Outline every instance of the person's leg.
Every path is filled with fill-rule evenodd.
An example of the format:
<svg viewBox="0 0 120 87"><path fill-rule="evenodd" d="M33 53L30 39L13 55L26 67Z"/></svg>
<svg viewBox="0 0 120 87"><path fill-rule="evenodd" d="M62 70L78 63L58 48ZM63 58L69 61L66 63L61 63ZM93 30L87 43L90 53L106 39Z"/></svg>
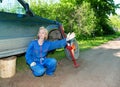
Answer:
<svg viewBox="0 0 120 87"><path fill-rule="evenodd" d="M45 69L42 65L38 64L36 64L36 65L31 67L31 68L33 75L37 77L40 76L44 75L45 71Z"/></svg>
<svg viewBox="0 0 120 87"><path fill-rule="evenodd" d="M53 58L46 58L44 61L44 65L46 68L46 74L52 76L54 73L56 69L57 64L57 60Z"/></svg>

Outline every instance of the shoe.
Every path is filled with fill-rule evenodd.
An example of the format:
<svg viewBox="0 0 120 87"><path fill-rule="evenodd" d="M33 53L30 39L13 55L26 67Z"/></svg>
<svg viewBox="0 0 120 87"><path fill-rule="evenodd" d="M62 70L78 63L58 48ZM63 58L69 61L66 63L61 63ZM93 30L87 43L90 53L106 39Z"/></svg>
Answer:
<svg viewBox="0 0 120 87"><path fill-rule="evenodd" d="M51 73L45 75L49 76L54 77L55 77L55 74Z"/></svg>

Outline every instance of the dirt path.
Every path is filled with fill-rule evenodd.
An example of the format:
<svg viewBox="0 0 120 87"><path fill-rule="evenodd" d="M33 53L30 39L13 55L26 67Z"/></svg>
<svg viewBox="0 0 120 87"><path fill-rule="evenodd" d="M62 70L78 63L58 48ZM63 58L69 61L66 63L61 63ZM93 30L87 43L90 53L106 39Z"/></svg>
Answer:
<svg viewBox="0 0 120 87"><path fill-rule="evenodd" d="M31 72L32 71L28 70L24 72L17 72L15 76L9 79L1 79L0 77L0 87L120 87L120 39L116 39L116 40L108 42L108 43L102 45L86 51L80 53L80 57L77 62L80 64L80 67L76 68L73 67L73 63L70 61L66 59L65 59L61 61L62 63L58 65L55 75L56 75L55 77L51 77L44 75L46 76L40 77L34 77Z"/></svg>

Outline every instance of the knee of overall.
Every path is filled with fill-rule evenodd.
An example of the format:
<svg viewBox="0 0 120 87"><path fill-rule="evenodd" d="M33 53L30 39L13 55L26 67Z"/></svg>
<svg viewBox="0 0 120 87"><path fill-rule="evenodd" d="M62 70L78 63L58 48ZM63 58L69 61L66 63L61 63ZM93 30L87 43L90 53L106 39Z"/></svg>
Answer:
<svg viewBox="0 0 120 87"><path fill-rule="evenodd" d="M44 67L39 65L34 65L36 66L32 66L31 69L35 77L36 76L42 76L44 74L45 70L45 68Z"/></svg>
<svg viewBox="0 0 120 87"><path fill-rule="evenodd" d="M53 58L52 57L49 63L50 66L56 66L57 64L57 60Z"/></svg>
<svg viewBox="0 0 120 87"><path fill-rule="evenodd" d="M39 76L43 76L45 72L45 69L41 69L39 70L33 71L34 76L39 77Z"/></svg>

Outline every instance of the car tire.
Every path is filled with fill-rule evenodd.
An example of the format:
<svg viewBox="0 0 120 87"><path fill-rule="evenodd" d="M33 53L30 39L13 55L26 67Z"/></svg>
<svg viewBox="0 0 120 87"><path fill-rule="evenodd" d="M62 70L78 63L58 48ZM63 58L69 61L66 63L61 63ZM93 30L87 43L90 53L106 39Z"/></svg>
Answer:
<svg viewBox="0 0 120 87"><path fill-rule="evenodd" d="M75 38L72 40L72 43L74 43L76 49L74 51L74 58L77 59L79 58L79 54L80 50L79 52L79 46ZM66 48L64 49L66 50L64 50L67 58L70 60L72 60L72 55L71 57L70 50Z"/></svg>

